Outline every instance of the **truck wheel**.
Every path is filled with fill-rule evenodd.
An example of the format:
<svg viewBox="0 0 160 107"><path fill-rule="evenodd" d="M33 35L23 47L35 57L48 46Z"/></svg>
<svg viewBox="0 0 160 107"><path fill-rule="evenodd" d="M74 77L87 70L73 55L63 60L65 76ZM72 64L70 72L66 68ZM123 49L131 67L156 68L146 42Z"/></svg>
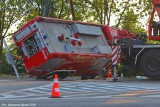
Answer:
<svg viewBox="0 0 160 107"><path fill-rule="evenodd" d="M158 50L150 50L146 52L142 55L142 57L140 61L140 66L145 75L151 79L155 80L159 80L160 78L160 51Z"/></svg>

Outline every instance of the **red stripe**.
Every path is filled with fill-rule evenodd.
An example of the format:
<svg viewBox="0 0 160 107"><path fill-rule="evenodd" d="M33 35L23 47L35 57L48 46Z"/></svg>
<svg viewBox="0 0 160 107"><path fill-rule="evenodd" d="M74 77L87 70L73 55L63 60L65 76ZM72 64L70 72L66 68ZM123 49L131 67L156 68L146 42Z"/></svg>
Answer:
<svg viewBox="0 0 160 107"><path fill-rule="evenodd" d="M113 50L118 46L114 46L113 48L112 46L112 50Z"/></svg>
<svg viewBox="0 0 160 107"><path fill-rule="evenodd" d="M112 54L112 57L116 55L117 55L118 49Z"/></svg>
<svg viewBox="0 0 160 107"><path fill-rule="evenodd" d="M118 64L119 63L119 56L118 56L120 54L121 51L120 49L121 47L120 46L112 46L112 51L114 51L116 49L116 51L112 54L112 66L113 64ZM114 59L113 58L115 56L116 56ZM117 48L117 49L116 48Z"/></svg>

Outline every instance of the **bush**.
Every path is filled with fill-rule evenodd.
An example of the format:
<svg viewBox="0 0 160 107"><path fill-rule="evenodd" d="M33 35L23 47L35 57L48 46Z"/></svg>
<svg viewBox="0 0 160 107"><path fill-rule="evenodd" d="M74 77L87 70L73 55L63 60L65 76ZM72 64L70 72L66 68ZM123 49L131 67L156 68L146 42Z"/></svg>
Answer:
<svg viewBox="0 0 160 107"><path fill-rule="evenodd" d="M13 75L14 74L14 70L13 70L11 65L9 65L5 56L5 54L2 54L2 73L5 74L9 74Z"/></svg>
<svg viewBox="0 0 160 107"><path fill-rule="evenodd" d="M117 72L118 70L118 76L122 75L120 74L123 73L123 76L126 77L134 77L138 75L143 75L143 73L138 71L139 70L134 69L130 69L126 66L122 65L118 65Z"/></svg>
<svg viewBox="0 0 160 107"><path fill-rule="evenodd" d="M6 50L3 50L2 55L2 73L4 74L11 75L15 75L15 73L13 67L10 65L8 63L6 56L5 57ZM18 58L18 56L16 54L16 50L14 50L12 51L12 55L14 55L15 60L14 58L16 66L20 75L26 74L26 72L25 67L24 67L22 58Z"/></svg>

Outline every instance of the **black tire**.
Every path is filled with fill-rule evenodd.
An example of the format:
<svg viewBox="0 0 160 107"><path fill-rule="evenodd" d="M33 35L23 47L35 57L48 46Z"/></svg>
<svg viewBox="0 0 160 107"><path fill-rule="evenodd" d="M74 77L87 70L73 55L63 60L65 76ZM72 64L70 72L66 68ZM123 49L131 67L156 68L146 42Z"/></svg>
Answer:
<svg viewBox="0 0 160 107"><path fill-rule="evenodd" d="M81 80L86 80L87 78L87 76L81 76Z"/></svg>
<svg viewBox="0 0 160 107"><path fill-rule="evenodd" d="M140 67L142 71L143 71L146 76L153 80L160 80L160 50L148 50L150 51L146 51L142 56L142 57L140 61Z"/></svg>

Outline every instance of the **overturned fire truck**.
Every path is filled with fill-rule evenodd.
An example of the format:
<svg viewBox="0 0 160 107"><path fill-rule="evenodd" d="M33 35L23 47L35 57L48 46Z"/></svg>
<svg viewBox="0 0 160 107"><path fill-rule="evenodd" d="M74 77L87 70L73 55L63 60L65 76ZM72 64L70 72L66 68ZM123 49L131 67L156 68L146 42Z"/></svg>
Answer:
<svg viewBox="0 0 160 107"><path fill-rule="evenodd" d="M99 72L111 66L112 52L111 45L108 41L102 29L105 25L92 24L73 21L70 21L58 19L43 17L39 16L26 24L13 34L14 40L19 48L19 52L23 55L24 59L24 64L27 71L30 75L38 77L45 78L52 76L56 73L62 78L64 78L73 73L77 75L80 75L84 77L93 77Z"/></svg>

